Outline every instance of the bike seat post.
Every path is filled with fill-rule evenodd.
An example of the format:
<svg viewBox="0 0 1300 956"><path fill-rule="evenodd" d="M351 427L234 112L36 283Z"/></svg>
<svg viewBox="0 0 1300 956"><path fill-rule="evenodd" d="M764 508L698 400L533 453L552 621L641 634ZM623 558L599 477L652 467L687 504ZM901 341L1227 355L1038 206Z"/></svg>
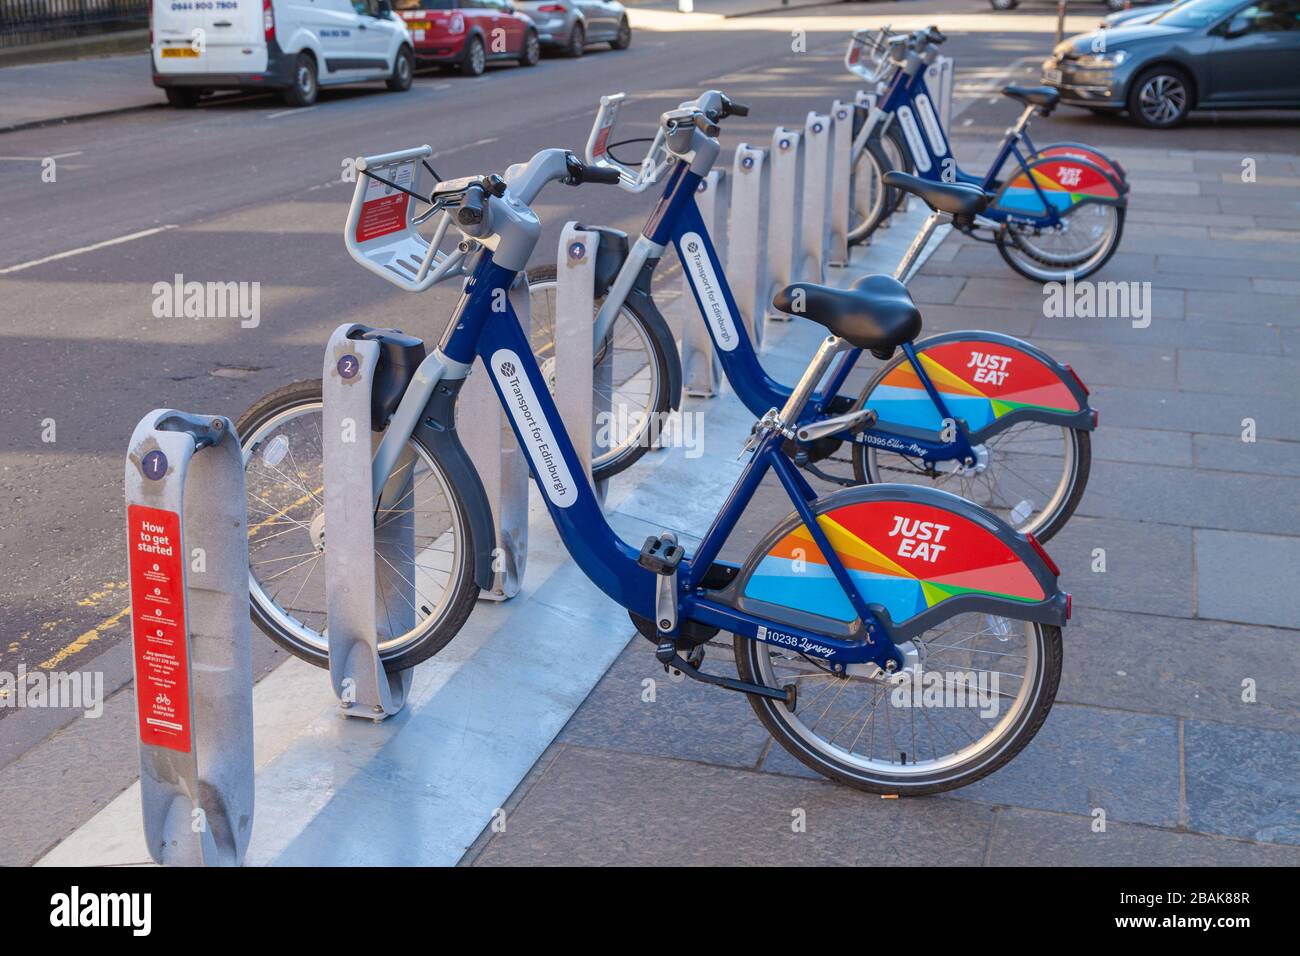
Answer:
<svg viewBox="0 0 1300 956"><path fill-rule="evenodd" d="M894 278L901 282L906 283L908 278L920 256L939 226L950 221L952 217L945 213L932 210L903 256L894 273Z"/></svg>
<svg viewBox="0 0 1300 956"><path fill-rule="evenodd" d="M789 429L794 427L808 402L836 356L848 344L838 337L832 335L825 338L813 359L795 387L780 414L782 424Z"/></svg>

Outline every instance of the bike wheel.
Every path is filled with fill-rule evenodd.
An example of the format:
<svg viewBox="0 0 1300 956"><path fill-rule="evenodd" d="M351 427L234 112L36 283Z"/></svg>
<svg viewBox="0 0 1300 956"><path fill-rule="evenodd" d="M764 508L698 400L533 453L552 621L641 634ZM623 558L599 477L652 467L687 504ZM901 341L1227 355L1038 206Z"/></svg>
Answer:
<svg viewBox="0 0 1300 956"><path fill-rule="evenodd" d="M897 123L890 123L881 139L881 145L892 169L911 174L916 173L902 132ZM906 200L907 194L900 190L891 188L892 200L891 211L897 211Z"/></svg>
<svg viewBox="0 0 1300 956"><path fill-rule="evenodd" d="M593 459L593 478L599 482L628 468L650 449L657 429L671 409L668 360L657 336L650 331L651 318L633 300L626 301L614 322L606 350L592 358L594 362L610 361L610 385L596 384L594 395L596 437L607 436ZM538 362L554 394L556 297L557 275L555 266L543 266L528 270L532 322L531 343Z"/></svg>
<svg viewBox="0 0 1300 956"><path fill-rule="evenodd" d="M320 667L328 667L321 412L323 403L320 379L287 385L256 402L236 423L244 458L248 514L251 613L254 622L276 643L294 655ZM388 671L405 670L435 654L450 642L470 614L479 591L474 579L474 542L466 505L434 454L413 436L397 469L410 468L411 489L378 516L376 527L376 628L381 656ZM411 524L415 549L415 581L410 581L382 553L398 547L395 534L404 521ZM390 606L384 594L414 594L410 607Z"/></svg>
<svg viewBox="0 0 1300 956"><path fill-rule="evenodd" d="M1123 207L1104 203L1086 202L1074 207L1066 213L1060 226L1042 230L1033 227L1006 223L996 234L997 247L1006 262L1020 275L1038 282L1063 281L1069 277L1079 280L1101 269L1117 249L1122 234L1125 212Z"/></svg>
<svg viewBox="0 0 1300 956"><path fill-rule="evenodd" d="M953 462L939 462L934 471L927 470L921 459L855 442L852 453L855 479L860 483L899 483L928 485L949 491L992 511L1019 531L1033 534L1041 543L1049 540L1071 517L1085 491L1090 471L1090 432L1042 422L1022 421L976 446L976 465L968 468ZM868 386L863 400L869 405L873 383Z"/></svg>
<svg viewBox="0 0 1300 956"><path fill-rule="evenodd" d="M921 668L910 681L895 683L883 674L868 676L869 667L851 667L851 673L836 675L823 664L788 649L734 635L736 664L741 679L780 690L792 684L798 689L793 712L783 702L751 695L748 700L763 724L782 746L805 765L827 777L869 792L915 795L943 792L969 784L1004 766L1032 739L1049 714L1059 683L1063 654L1059 627L1014 621L984 613L965 613L950 618L902 647L915 652Z"/></svg>
<svg viewBox="0 0 1300 956"><path fill-rule="evenodd" d="M850 217L848 239L849 245L856 245L866 241L901 200L894 190L884 185L883 175L894 168L879 138L874 135L868 139L862 152L855 162L852 172L850 194Z"/></svg>

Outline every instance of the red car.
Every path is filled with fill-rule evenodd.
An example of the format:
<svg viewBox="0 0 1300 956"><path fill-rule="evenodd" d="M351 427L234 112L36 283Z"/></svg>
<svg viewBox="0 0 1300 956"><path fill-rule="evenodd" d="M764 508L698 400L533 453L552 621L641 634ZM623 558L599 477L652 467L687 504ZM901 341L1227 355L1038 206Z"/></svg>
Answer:
<svg viewBox="0 0 1300 956"><path fill-rule="evenodd" d="M483 73L488 62L496 60L513 60L524 66L533 66L539 61L541 50L539 38L532 20L515 8L510 0L395 0L394 9L405 22L412 39L417 65L453 64L465 75L477 76Z"/></svg>

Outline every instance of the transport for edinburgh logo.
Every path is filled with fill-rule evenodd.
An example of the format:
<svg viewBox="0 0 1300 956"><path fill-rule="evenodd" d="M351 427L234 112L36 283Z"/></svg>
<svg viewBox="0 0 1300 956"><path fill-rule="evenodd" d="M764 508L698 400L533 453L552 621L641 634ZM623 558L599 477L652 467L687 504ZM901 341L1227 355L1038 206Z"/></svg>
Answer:
<svg viewBox="0 0 1300 956"><path fill-rule="evenodd" d="M509 378L514 376L516 372L516 368L514 364L510 362L503 362L499 368L503 376Z"/></svg>

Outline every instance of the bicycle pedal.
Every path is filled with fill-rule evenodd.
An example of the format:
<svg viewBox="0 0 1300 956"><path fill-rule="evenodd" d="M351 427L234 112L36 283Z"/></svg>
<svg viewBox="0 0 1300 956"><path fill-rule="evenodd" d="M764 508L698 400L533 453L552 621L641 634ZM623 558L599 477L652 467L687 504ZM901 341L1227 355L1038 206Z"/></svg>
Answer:
<svg viewBox="0 0 1300 956"><path fill-rule="evenodd" d="M670 533L648 537L642 547L637 561L640 566L657 574L666 575L674 574L684 555L684 550Z"/></svg>
<svg viewBox="0 0 1300 956"><path fill-rule="evenodd" d="M658 642L655 658L667 669L675 658L677 653L675 640L669 639Z"/></svg>

